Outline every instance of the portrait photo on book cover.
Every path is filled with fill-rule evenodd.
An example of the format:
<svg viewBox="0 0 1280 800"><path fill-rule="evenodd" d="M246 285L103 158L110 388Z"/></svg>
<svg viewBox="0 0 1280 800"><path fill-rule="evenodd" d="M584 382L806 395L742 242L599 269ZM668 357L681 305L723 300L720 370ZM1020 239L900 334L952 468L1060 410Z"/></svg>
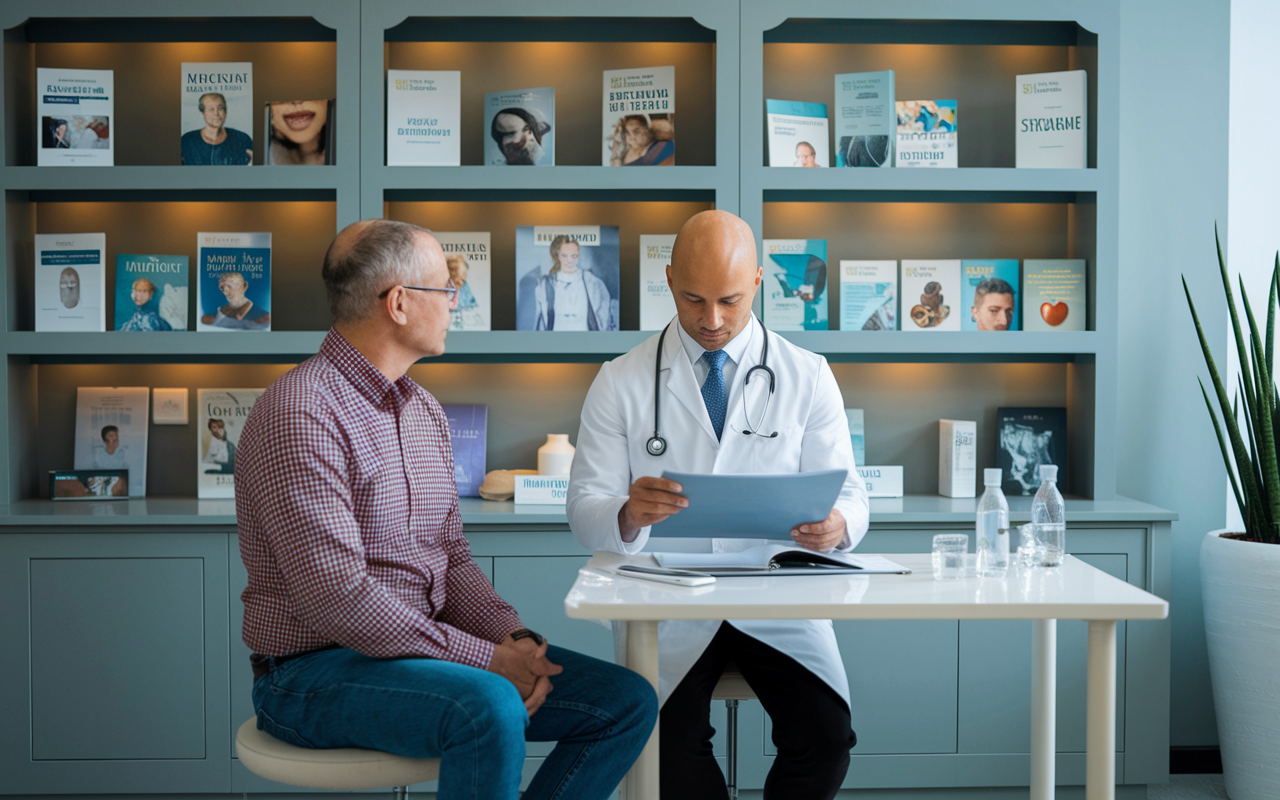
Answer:
<svg viewBox="0 0 1280 800"><path fill-rule="evenodd" d="M611 153L610 166L669 166L675 164L675 143L674 139L675 113L656 113L646 114L636 113L619 117L613 124L608 144Z"/></svg>
<svg viewBox="0 0 1280 800"><path fill-rule="evenodd" d="M619 329L619 228L614 226L522 226L517 228L516 245L517 309L517 330L580 331L615 331Z"/></svg>
<svg viewBox="0 0 1280 800"><path fill-rule="evenodd" d="M88 116L77 115L68 117L43 116L41 122L41 148L46 149L110 149L110 119L106 116L94 115Z"/></svg>
<svg viewBox="0 0 1280 800"><path fill-rule="evenodd" d="M157 276L131 278L117 268L115 306L116 330L128 332L186 331L187 327L187 304L188 290L186 286L163 281ZM161 280L161 285L157 285L156 280Z"/></svg>
<svg viewBox="0 0 1280 800"><path fill-rule="evenodd" d="M202 315L200 320L203 325L230 330L270 330L271 316L265 304L269 299L270 289L266 281L254 279L253 274L240 271L219 272L205 271L200 277L201 285Z"/></svg>
<svg viewBox="0 0 1280 800"><path fill-rule="evenodd" d="M335 120L333 99L314 100L270 101L265 104L264 129L269 137L264 156L264 165L334 165L333 135Z"/></svg>
<svg viewBox="0 0 1280 800"><path fill-rule="evenodd" d="M490 119L489 134L493 146L486 146L488 164L493 165L547 166L554 165L554 149L551 145L553 125L545 116L543 109L531 105L527 106L507 106L496 111Z"/></svg>

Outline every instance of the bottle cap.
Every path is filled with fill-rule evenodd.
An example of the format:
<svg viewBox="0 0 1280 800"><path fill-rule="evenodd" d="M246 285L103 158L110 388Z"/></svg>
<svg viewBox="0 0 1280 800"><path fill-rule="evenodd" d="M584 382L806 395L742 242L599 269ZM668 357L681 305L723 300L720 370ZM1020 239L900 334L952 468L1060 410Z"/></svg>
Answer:
<svg viewBox="0 0 1280 800"><path fill-rule="evenodd" d="M1002 482L1002 469L998 468L986 468L983 470L984 480L984 486L999 486Z"/></svg>
<svg viewBox="0 0 1280 800"><path fill-rule="evenodd" d="M1058 465L1041 465L1039 468L1041 481L1052 481L1056 482L1058 471Z"/></svg>

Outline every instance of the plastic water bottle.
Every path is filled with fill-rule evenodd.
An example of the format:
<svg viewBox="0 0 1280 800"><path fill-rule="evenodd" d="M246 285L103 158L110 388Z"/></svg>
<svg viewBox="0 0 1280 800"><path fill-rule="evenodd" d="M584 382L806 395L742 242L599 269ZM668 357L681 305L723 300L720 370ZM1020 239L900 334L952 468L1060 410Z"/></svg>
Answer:
<svg viewBox="0 0 1280 800"><path fill-rule="evenodd" d="M1009 564L1009 507L1001 489L1002 469L984 469L984 480L985 490L978 504L976 528L976 574L981 577L1004 577Z"/></svg>
<svg viewBox="0 0 1280 800"><path fill-rule="evenodd" d="M1058 467L1054 465L1041 465L1040 470L1040 478L1042 482L1033 500L1032 507L1032 521L1035 526L1038 562L1042 567L1056 567L1062 564L1065 548L1065 508L1063 499L1056 486Z"/></svg>

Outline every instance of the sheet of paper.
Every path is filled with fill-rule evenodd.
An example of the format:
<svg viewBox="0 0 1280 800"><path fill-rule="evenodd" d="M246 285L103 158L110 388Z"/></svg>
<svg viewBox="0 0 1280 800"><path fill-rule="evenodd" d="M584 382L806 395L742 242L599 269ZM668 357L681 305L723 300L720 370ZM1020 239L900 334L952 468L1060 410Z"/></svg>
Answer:
<svg viewBox="0 0 1280 800"><path fill-rule="evenodd" d="M690 506L653 527L651 537L789 539L789 531L796 525L824 520L831 511L847 476L847 470L770 475L714 474L690 474L665 471L661 477L681 483Z"/></svg>

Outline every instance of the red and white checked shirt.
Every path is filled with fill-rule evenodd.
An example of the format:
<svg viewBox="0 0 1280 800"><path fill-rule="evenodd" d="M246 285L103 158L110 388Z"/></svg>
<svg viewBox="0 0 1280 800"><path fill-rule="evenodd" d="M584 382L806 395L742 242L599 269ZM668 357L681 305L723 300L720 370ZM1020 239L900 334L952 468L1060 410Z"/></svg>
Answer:
<svg viewBox="0 0 1280 800"><path fill-rule="evenodd" d="M462 532L447 419L436 399L406 375L393 384L335 330L330 330L318 354L278 379L256 403L246 423L236 452L236 504L240 552L248 572L243 639L254 653L279 656L338 644L372 657L422 656L487 668L495 644L523 626L513 608L503 601L474 562Z"/></svg>

